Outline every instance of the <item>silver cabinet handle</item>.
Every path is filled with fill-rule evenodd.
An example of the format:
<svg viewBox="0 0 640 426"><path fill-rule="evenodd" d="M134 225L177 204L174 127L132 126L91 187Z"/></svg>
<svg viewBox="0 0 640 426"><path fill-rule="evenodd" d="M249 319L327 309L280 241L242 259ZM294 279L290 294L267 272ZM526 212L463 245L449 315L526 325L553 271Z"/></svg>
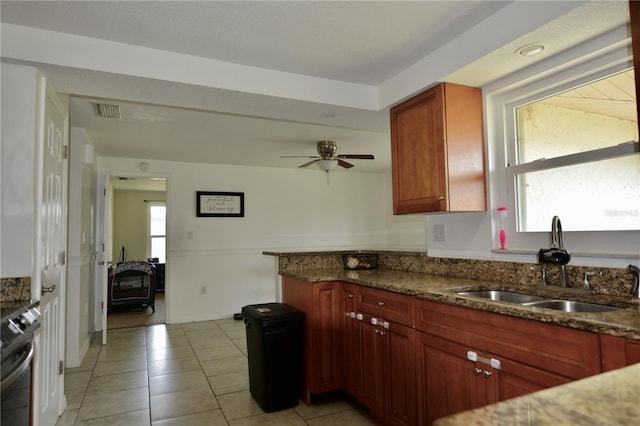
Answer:
<svg viewBox="0 0 640 426"><path fill-rule="evenodd" d="M43 295L48 292L52 292L56 289L56 285L50 286L52 287L47 287L43 285L41 289L41 294Z"/></svg>
<svg viewBox="0 0 640 426"><path fill-rule="evenodd" d="M485 370L484 372L483 370L483 373L484 377L488 379L492 374L490 371Z"/></svg>
<svg viewBox="0 0 640 426"><path fill-rule="evenodd" d="M474 375L479 376L482 372L482 370L481 369L476 367L473 371Z"/></svg>
<svg viewBox="0 0 640 426"><path fill-rule="evenodd" d="M439 196L438 199L438 201L443 201L444 199L444 197L443 196Z"/></svg>
<svg viewBox="0 0 640 426"><path fill-rule="evenodd" d="M384 302L383 301L379 301L378 304L378 306L382 307L383 305L384 307Z"/></svg>
<svg viewBox="0 0 640 426"><path fill-rule="evenodd" d="M348 296L348 298L353 298L354 297L353 293L349 293Z"/></svg>

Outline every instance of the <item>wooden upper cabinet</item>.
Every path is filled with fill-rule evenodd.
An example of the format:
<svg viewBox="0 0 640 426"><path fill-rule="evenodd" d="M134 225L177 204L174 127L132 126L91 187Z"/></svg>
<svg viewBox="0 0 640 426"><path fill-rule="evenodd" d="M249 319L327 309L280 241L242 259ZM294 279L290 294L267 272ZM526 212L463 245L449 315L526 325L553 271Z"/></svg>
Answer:
<svg viewBox="0 0 640 426"><path fill-rule="evenodd" d="M640 1L634 0L629 0L630 12L630 25L632 41L633 60L635 77L637 113L638 121L640 123Z"/></svg>
<svg viewBox="0 0 640 426"><path fill-rule="evenodd" d="M441 83L433 88L398 105L391 109L391 132L394 214L466 211L486 211L486 197L482 95L480 89L448 83Z"/></svg>

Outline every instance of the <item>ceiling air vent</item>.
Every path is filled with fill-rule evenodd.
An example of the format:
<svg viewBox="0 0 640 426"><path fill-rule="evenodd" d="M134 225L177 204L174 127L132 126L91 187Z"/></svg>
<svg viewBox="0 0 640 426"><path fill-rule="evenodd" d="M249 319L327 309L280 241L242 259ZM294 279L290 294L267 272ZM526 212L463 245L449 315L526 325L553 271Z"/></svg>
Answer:
<svg viewBox="0 0 640 426"><path fill-rule="evenodd" d="M113 118L120 119L121 117L121 113L119 105L107 104L95 104L98 116L109 118Z"/></svg>

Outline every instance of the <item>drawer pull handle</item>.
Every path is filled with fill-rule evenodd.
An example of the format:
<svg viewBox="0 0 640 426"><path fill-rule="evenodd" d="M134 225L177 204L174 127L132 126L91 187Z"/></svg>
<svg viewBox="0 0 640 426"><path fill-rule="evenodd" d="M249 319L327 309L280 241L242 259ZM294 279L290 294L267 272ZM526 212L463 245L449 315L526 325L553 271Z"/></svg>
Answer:
<svg viewBox="0 0 640 426"><path fill-rule="evenodd" d="M353 293L349 293L348 296L348 298L353 298L354 297Z"/></svg>
<svg viewBox="0 0 640 426"><path fill-rule="evenodd" d="M484 377L488 379L493 374L489 371L486 370L484 371L483 372Z"/></svg>
<svg viewBox="0 0 640 426"><path fill-rule="evenodd" d="M481 369L476 367L473 371L474 375L479 376L482 372L482 370Z"/></svg>
<svg viewBox="0 0 640 426"><path fill-rule="evenodd" d="M378 304L378 306L382 307L383 305L384 307L384 302L383 301L379 301Z"/></svg>

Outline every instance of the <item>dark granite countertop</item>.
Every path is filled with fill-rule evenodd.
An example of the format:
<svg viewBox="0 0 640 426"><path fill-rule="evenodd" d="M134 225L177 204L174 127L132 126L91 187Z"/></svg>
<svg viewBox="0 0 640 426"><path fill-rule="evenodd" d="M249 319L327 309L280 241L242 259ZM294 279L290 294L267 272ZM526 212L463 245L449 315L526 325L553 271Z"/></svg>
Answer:
<svg viewBox="0 0 640 426"><path fill-rule="evenodd" d="M279 271L281 275L309 282L334 281L342 281L414 296L420 298L454 305L467 307L589 331L640 340L640 300L634 300L628 297L599 294L593 295L559 291L531 286L507 285L491 281L476 280L393 270L378 269L374 270L348 270L336 268L332 269L308 269L296 271ZM456 295L456 292L476 290L480 289L507 290L539 295L553 299L562 299L577 300L591 303L612 305L622 308L614 311L595 313L566 312L474 297Z"/></svg>

